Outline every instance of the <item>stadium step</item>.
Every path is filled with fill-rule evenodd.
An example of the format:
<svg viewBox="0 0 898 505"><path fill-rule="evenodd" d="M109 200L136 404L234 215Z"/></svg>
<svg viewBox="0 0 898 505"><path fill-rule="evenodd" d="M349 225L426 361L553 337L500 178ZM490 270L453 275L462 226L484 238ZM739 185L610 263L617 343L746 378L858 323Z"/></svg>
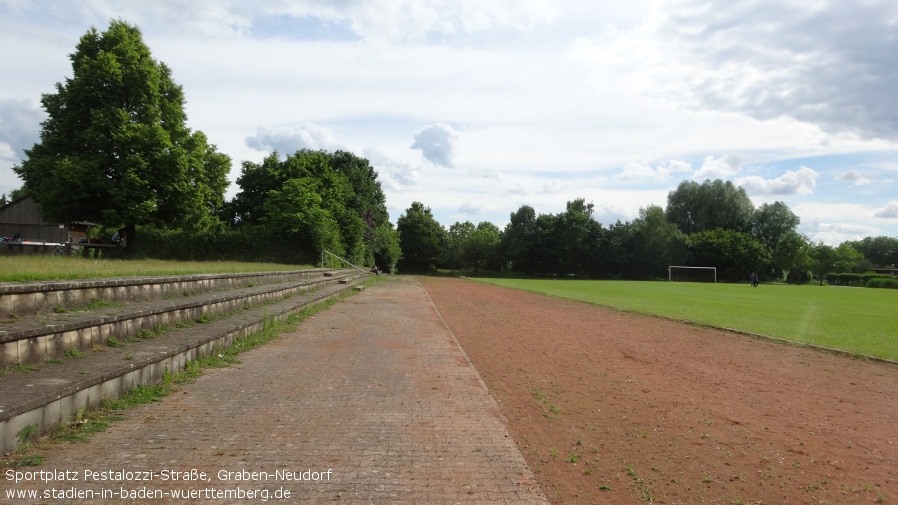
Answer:
<svg viewBox="0 0 898 505"><path fill-rule="evenodd" d="M66 311L39 312L27 317L3 318L0 322L0 345L4 348L1 367L7 371L0 376L0 454L16 449L24 429L36 435L48 432L57 424L71 421L78 412L95 408L106 398L112 399L139 385L151 385L160 382L167 372L180 372L188 363L263 329L267 321L282 320L311 306L360 286L368 276L357 271L317 271L246 276L195 276L186 283L183 279L167 278L168 290L176 295L163 295L164 289L148 288L133 278L126 283L129 294L122 294L122 280L110 280L116 286L105 286L102 281L90 281L82 288L99 293L116 293L115 304L96 303L90 308L70 306ZM185 286L206 290L202 295L181 291ZM148 278L146 284L161 285L161 278Z"/></svg>

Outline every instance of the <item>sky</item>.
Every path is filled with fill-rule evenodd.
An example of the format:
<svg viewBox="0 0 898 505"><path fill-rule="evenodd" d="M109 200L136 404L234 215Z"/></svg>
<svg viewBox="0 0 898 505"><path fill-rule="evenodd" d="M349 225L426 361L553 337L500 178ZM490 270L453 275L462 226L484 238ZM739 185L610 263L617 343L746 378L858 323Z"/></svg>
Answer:
<svg viewBox="0 0 898 505"><path fill-rule="evenodd" d="M756 206L782 200L802 219L798 231L830 245L880 234L898 238L898 3L893 0L611 0L600 2L565 0L152 0L0 0L0 194L22 186L12 169L39 138L40 124L46 117L39 99L73 74L68 56L91 26L103 32L114 18L139 26L154 58L170 67L174 81L184 87L189 128L202 131L234 163L229 179L236 182L243 161L258 162L275 150L282 154L302 149L346 150L368 159L378 172L393 223L415 200L425 204L441 224L489 221L503 228L522 205L530 205L539 213L563 213L567 202L581 197L595 205L595 219L604 224L632 220L648 205L666 206L667 196L683 180L727 179L744 188ZM232 182L227 198L240 191Z"/></svg>

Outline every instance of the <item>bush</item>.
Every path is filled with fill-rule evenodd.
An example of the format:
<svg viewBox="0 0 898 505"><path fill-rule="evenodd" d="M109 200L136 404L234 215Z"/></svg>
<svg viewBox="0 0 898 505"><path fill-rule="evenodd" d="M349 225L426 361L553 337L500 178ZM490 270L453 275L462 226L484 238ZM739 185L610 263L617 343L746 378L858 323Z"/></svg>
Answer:
<svg viewBox="0 0 898 505"><path fill-rule="evenodd" d="M853 273L831 273L826 276L827 283L830 285L843 286L863 286L864 284L861 279L861 274Z"/></svg>
<svg viewBox="0 0 898 505"><path fill-rule="evenodd" d="M898 289L898 278L894 278L886 275L871 279L867 282L866 287L871 288L877 288Z"/></svg>
<svg viewBox="0 0 898 505"><path fill-rule="evenodd" d="M277 233L261 227L244 227L238 230L216 229L197 233L180 230L167 230L143 227L137 231L137 256L158 259L189 261L228 261L265 262L287 264L317 264L320 256L320 251L311 251L308 246L289 234Z"/></svg>
<svg viewBox="0 0 898 505"><path fill-rule="evenodd" d="M853 273L836 273L836 274L827 274L827 281L829 285L845 286L872 287L884 287L879 285L875 286L870 286L870 282L874 280L889 280L894 278L889 275L884 274L868 273L861 274Z"/></svg>

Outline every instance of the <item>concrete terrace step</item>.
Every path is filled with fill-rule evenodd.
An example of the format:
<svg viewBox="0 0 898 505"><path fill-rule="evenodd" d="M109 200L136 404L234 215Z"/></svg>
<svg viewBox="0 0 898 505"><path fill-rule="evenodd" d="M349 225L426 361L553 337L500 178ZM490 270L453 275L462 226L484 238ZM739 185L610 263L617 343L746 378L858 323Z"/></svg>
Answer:
<svg viewBox="0 0 898 505"><path fill-rule="evenodd" d="M161 299L167 297L181 296L185 293L197 294L257 285L333 276L346 271L327 269L308 269L290 271L272 272L133 277L110 279L87 279L79 280L21 283L0 283L0 318L26 317L44 311L52 311L57 308L67 308L84 306L96 300L112 302L126 302Z"/></svg>
<svg viewBox="0 0 898 505"><path fill-rule="evenodd" d="M283 279L299 279L259 286L237 288L227 291L183 296L179 299L159 299L126 303L121 306L109 306L83 311L39 314L28 318L7 319L0 321L0 368L27 364L38 364L48 359L60 358L71 349L86 351L95 345L106 346L111 336L121 341L138 336L141 331L154 331L159 328L197 320L201 317L230 312L250 306L267 303L308 290L344 281L349 282L356 277L358 272L348 271L332 272L332 276L315 278L288 274L282 277L272 276L265 277L271 282ZM135 292L142 292L141 286L132 282L128 288ZM150 285L158 285L158 280L152 279Z"/></svg>
<svg viewBox="0 0 898 505"><path fill-rule="evenodd" d="M283 320L305 308L357 287L368 277L350 272L342 272L330 277L278 287L272 292L285 291L255 305L243 304L243 291L260 294L272 287L248 288L207 296L209 303L204 305L198 300L190 300L187 304L194 305L200 313L217 299L234 299L239 301L239 311L211 319L208 323L174 326L159 336L126 343L119 347L109 347L106 341L86 352L83 358L63 358L60 363L42 363L30 372L8 372L0 377L0 455L16 448L20 431L28 426L36 425L39 434L46 433L59 423L70 422L79 411L97 407L104 398L115 398L137 385L151 385L160 382L167 371L175 372L183 369L188 362L209 354L238 340L262 330L266 319ZM127 305L137 312L159 312L146 305L171 306L169 299Z"/></svg>

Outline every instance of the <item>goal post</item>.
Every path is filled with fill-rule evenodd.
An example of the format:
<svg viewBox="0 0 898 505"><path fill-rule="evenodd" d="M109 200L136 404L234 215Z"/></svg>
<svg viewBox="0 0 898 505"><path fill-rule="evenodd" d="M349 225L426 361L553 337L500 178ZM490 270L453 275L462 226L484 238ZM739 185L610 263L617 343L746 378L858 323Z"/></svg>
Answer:
<svg viewBox="0 0 898 505"><path fill-rule="evenodd" d="M707 282L716 283L716 267L675 266L668 266L669 281L686 282Z"/></svg>

